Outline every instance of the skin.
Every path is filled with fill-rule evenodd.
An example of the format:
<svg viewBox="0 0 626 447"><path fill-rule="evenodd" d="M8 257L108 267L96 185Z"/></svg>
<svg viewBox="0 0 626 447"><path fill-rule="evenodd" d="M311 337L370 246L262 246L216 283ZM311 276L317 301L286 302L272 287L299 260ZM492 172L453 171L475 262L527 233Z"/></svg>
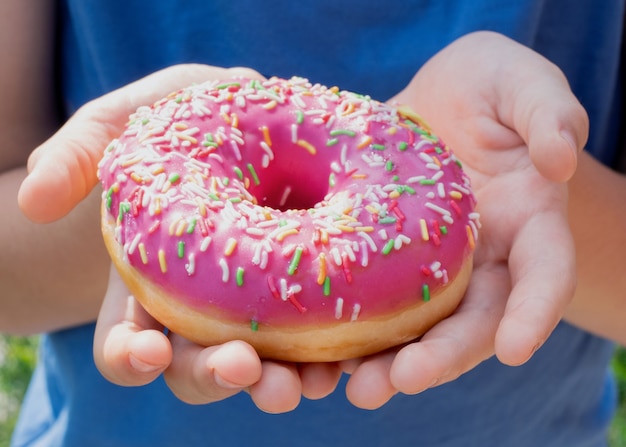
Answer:
<svg viewBox="0 0 626 447"><path fill-rule="evenodd" d="M585 144L588 124L585 112L572 95L562 74L544 59L501 36L481 32L459 40L431 60L395 99L410 105L428 120L437 133L453 147L473 180L479 203L483 226L475 258L475 273L461 307L450 317L433 328L420 341L380 355L333 364L294 365L259 359L250 346L238 341L211 347L200 347L173 334L163 335L162 328L133 299L109 265L100 243L99 226L92 220L97 214L96 164L105 145L121 132L127 116L139 105L147 104L186 84L215 77L230 77L237 73L259 76L245 69L228 70L204 66L174 66L86 104L63 127L34 151L28 160L28 177L25 165L29 150L20 151L15 160L3 164L3 179L15 168L21 173L10 180L14 189L0 188L7 197L14 197L23 178L18 197L22 212L35 223L55 222L60 231L47 241L52 247L50 257L43 259L41 272L55 267L63 235L72 234L73 243L65 252L69 262L82 252L95 253L92 287L80 286L75 274L89 263L57 273L54 269L42 284L71 284L73 293L50 286L46 307L40 305L41 296L22 284L10 284L25 300L8 297L2 300L3 330L25 333L57 329L98 318L93 355L102 374L114 383L139 387L163 374L174 393L183 400L195 404L214 402L245 390L261 410L275 414L295 409L302 395L310 399L322 398L334 390L342 371L351 373L346 392L356 407L378 408L397 392L414 393L456 378L495 353L505 364L522 365L545 340L565 312L595 330L598 322L585 319L586 296L578 294L571 309L566 309L574 293L576 270L573 239L568 227L567 188L563 183L575 173L578 152ZM6 147L33 148L54 128L51 106L41 112L41 122L29 122L30 140ZM20 0L10 0L1 5L42 23L46 11L23 6ZM37 85L43 91L29 100L52 99L48 65L38 78L24 85ZM6 82L21 80L13 72L24 56L16 53L2 68L0 78ZM17 107L29 108L22 100L1 104L0 122L4 128ZM40 36L28 47L43 56L50 39ZM27 224L36 235L47 234L52 227ZM68 234L76 218L85 232ZM17 208L9 210L10 218L23 219ZM19 237L28 242L27 230L19 225ZM24 23L12 31L48 28L23 27ZM30 273L21 259L16 268ZM6 35L0 44L9 47Z"/></svg>

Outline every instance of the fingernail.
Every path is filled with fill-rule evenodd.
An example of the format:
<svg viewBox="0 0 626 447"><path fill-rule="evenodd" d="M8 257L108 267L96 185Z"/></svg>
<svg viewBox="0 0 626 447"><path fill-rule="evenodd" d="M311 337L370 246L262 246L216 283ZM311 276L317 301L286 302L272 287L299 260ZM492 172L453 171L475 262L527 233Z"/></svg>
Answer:
<svg viewBox="0 0 626 447"><path fill-rule="evenodd" d="M578 150L578 149L575 136L568 130L563 129L565 130L561 130L560 135L562 139L566 141L571 150L574 154L577 154Z"/></svg>
<svg viewBox="0 0 626 447"><path fill-rule="evenodd" d="M213 374L215 383L222 388L227 389L237 389L242 388L242 386L231 382L226 380L222 377L221 377L215 370Z"/></svg>
<svg viewBox="0 0 626 447"><path fill-rule="evenodd" d="M129 363L131 364L132 368L142 373L149 373L157 371L163 367L160 365L155 365L147 363L139 359L131 353L129 356Z"/></svg>

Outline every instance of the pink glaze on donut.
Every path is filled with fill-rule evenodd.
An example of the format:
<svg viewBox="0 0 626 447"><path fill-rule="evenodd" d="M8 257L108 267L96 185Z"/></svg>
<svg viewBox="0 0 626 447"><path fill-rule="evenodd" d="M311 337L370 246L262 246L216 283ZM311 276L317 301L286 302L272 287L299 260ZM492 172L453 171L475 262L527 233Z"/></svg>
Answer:
<svg viewBox="0 0 626 447"><path fill-rule="evenodd" d="M472 251L477 235L478 219L468 180L451 151L413 114L360 95L312 84L303 78L273 79L266 81L240 79L196 85L177 92L149 107L142 107L132 116L125 132L108 147L99 168L107 211L116 222L116 239L122 246L128 262L148 279L175 293L183 303L201 311L215 312L217 307L225 317L250 324L253 331L260 325L324 324L373 318L397 312L419 300L427 300L455 276Z"/></svg>

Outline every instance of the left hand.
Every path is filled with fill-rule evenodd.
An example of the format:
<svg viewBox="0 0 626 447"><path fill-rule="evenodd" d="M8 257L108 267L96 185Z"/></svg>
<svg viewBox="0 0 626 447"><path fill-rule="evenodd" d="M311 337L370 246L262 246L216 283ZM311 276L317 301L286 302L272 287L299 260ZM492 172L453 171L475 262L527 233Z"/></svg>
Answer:
<svg viewBox="0 0 626 447"><path fill-rule="evenodd" d="M378 408L397 392L412 394L451 381L494 354L506 365L520 365L527 361L548 337L559 321L574 293L576 280L574 246L567 219L567 190L563 183L574 174L578 152L586 142L588 127L587 115L570 90L564 75L552 64L534 52L500 35L483 32L464 36L439 53L420 70L407 88L391 100L410 105L431 125L435 133L451 146L471 179L478 203L482 226L474 260L474 271L467 293L455 313L432 328L418 342L367 358L343 362L343 369L352 374L347 387L348 398L358 407Z"/></svg>

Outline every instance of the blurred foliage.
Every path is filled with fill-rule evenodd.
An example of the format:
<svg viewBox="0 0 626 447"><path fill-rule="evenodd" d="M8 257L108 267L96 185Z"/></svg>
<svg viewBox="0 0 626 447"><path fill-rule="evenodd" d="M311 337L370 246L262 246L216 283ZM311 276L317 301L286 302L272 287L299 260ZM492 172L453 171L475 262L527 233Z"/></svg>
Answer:
<svg viewBox="0 0 626 447"><path fill-rule="evenodd" d="M24 337L0 336L0 447L8 446L12 432L16 422L20 404L24 396L29 381L36 362L38 338L34 337Z"/></svg>

